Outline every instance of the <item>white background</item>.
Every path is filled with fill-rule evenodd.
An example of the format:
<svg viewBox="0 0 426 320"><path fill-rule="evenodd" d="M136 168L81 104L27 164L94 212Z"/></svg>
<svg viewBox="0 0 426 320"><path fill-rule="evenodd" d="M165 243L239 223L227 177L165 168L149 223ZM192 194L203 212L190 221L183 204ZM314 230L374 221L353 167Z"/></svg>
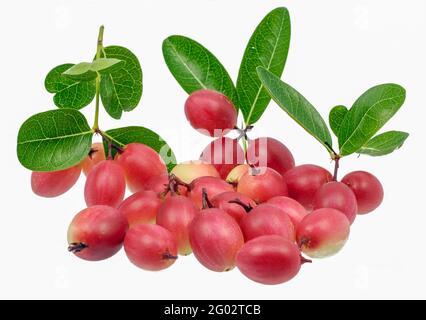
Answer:
<svg viewBox="0 0 426 320"><path fill-rule="evenodd" d="M3 1L0 13L0 82L2 167L0 189L0 298L146 298L150 299L205 298L276 299L311 298L426 298L425 254L425 148L426 0L327 1L248 1L190 0L172 1L56 1ZM299 90L326 116L330 108L337 104L351 105L360 94L373 85L386 82L395 82L404 86L408 93L406 103L384 129L408 130L411 134L402 150L383 158L353 157L342 160L342 174L355 169L369 170L379 177L385 188L385 201L377 211L367 216L359 217L352 228L350 240L339 255L304 266L297 278L286 284L275 286L263 286L247 280L237 270L221 274L209 271L198 264L193 256L181 259L170 269L156 273L142 271L128 262L123 251L107 261L92 263L77 259L67 252L66 231L71 218L84 207L83 191L84 181L83 176L69 193L57 199L42 199L31 193L29 172L20 165L16 157L16 137L20 124L32 114L54 108L51 95L44 90L44 77L51 68L61 63L88 61L94 55L99 24L105 24L105 45L116 44L128 47L140 58L144 74L144 92L139 109L124 115L120 122L109 119L104 112L101 117L102 129L130 125L144 125L160 133L173 148L180 161L196 158L210 139L197 134L184 119L183 106L186 95L170 74L163 60L161 49L162 40L172 34L182 34L198 40L215 53L235 80L246 43L255 27L265 14L277 6L288 6L292 22L291 47L283 78ZM331 169L328 155L318 143L293 122L272 102L264 116L257 124L251 137L267 135L280 139L292 150L298 163L316 163ZM93 118L93 105L83 110L91 122Z"/></svg>

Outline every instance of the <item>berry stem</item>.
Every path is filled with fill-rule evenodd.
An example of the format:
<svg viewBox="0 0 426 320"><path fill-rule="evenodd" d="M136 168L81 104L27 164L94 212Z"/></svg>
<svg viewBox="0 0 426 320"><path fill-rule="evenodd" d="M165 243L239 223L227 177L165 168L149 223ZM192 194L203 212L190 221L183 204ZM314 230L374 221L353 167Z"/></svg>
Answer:
<svg viewBox="0 0 426 320"><path fill-rule="evenodd" d="M251 211L254 208L249 204L247 204L242 201L238 198L236 198L236 199L228 201L228 203L231 203L240 205L247 213Z"/></svg>
<svg viewBox="0 0 426 320"><path fill-rule="evenodd" d="M202 208L205 209L213 208L213 206L208 197L206 188L202 188Z"/></svg>
<svg viewBox="0 0 426 320"><path fill-rule="evenodd" d="M69 244L68 249L69 252L76 253L80 252L89 246L82 242L77 242L79 243L73 243Z"/></svg>
<svg viewBox="0 0 426 320"><path fill-rule="evenodd" d="M100 98L99 100L100 92L100 74L98 73L95 82L96 80L96 91L95 98L96 96L95 116L93 128L96 131L99 127L99 112ZM103 50L103 40L104 26L100 26L99 31L97 43L96 59L99 59Z"/></svg>
<svg viewBox="0 0 426 320"><path fill-rule="evenodd" d="M339 155L335 155L334 162L335 162L333 178L333 181L337 181L338 176L338 172L339 168L340 157Z"/></svg>
<svg viewBox="0 0 426 320"><path fill-rule="evenodd" d="M176 256L172 255L168 250L167 252L163 253L163 259L167 259L168 260L172 259L174 260L178 259L178 256Z"/></svg>

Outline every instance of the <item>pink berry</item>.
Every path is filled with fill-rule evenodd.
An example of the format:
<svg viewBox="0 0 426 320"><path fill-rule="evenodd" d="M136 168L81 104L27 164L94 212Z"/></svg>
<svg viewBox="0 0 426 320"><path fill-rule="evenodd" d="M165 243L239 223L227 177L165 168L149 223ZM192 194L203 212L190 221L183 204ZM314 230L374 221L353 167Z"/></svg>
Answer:
<svg viewBox="0 0 426 320"><path fill-rule="evenodd" d="M194 254L197 259L202 265L211 270L217 272L228 271L234 268L236 255L239 250L244 243L243 235L237 222L225 212L223 210L213 208L203 210L198 214L190 225L189 230L190 243Z"/></svg>
<svg viewBox="0 0 426 320"><path fill-rule="evenodd" d="M267 201L271 198L277 196L287 196L288 192L286 183L283 178L279 173L274 170L270 168L261 167L259 168L252 168L240 178L239 183L238 181L237 191L244 194L258 203L262 203Z"/></svg>
<svg viewBox="0 0 426 320"><path fill-rule="evenodd" d="M105 205L113 207L118 207L124 198L126 186L125 181L124 172L119 164L112 160L104 160L96 165L91 171L87 177L84 194L87 206L101 205Z"/></svg>
<svg viewBox="0 0 426 320"><path fill-rule="evenodd" d="M319 188L326 183L332 181L332 175L324 168L314 165L307 164L294 167L285 173L283 177L287 184L289 197L293 198L305 207L310 212L313 208L313 203L314 197Z"/></svg>
<svg viewBox="0 0 426 320"><path fill-rule="evenodd" d="M192 93L185 102L185 114L192 127L204 134L209 136L220 137L229 132L236 125L237 117L237 110L229 99L221 93L211 90L203 89Z"/></svg>
<svg viewBox="0 0 426 320"><path fill-rule="evenodd" d="M155 223L158 210L162 202L158 197L156 193L152 191L140 191L130 196L121 203L118 209L121 214L126 217L130 227L140 224Z"/></svg>
<svg viewBox="0 0 426 320"><path fill-rule="evenodd" d="M333 255L342 249L348 238L350 230L350 225L346 216L340 211L330 208L321 208L323 209L318 209L309 214L302 220L297 229L297 242L302 251L310 257L315 258L323 258Z"/></svg>
<svg viewBox="0 0 426 320"><path fill-rule="evenodd" d="M349 187L354 193L357 200L359 214L365 214L370 212L376 209L380 205L383 200L384 194L383 188L379 180L375 176L370 173L363 171L356 171L348 174L342 179L342 182L349 186Z"/></svg>
<svg viewBox="0 0 426 320"><path fill-rule="evenodd" d="M125 237L124 244L124 248L127 256L132 263L138 267L146 270L157 271L170 267L177 260L177 245L176 240L170 231L158 225L148 224L141 224L129 229Z"/></svg>
<svg viewBox="0 0 426 320"><path fill-rule="evenodd" d="M77 165L64 170L49 172L32 172L31 179L31 185L33 192L39 196L48 198L55 197L63 194L69 190L74 186L78 179L80 175L81 171L81 167Z"/></svg>
<svg viewBox="0 0 426 320"><path fill-rule="evenodd" d="M251 280L264 284L273 285L283 283L291 279L296 276L300 269L302 260L298 249L296 245L286 239L276 235L268 235L256 238L245 243L237 255L236 262L238 269Z"/></svg>
<svg viewBox="0 0 426 320"><path fill-rule="evenodd" d="M184 255L189 255L192 251L189 240L189 225L199 212L199 211L189 199L183 196L177 195L173 195L166 199L161 205L158 210L157 219L157 224L165 228L171 232L177 240L178 250L179 254Z"/></svg>
<svg viewBox="0 0 426 320"><path fill-rule="evenodd" d="M86 260L94 261L106 259L112 256L119 251L122 245L128 226L126 219L115 209L108 206L100 205L87 208L78 213L72 221L68 229L68 235L69 251L73 253L80 258Z"/></svg>

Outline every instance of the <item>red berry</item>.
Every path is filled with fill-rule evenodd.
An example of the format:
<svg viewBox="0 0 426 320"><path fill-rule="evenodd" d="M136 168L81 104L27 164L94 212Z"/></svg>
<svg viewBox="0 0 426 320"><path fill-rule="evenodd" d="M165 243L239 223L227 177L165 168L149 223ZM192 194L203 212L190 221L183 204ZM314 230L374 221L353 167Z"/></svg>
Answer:
<svg viewBox="0 0 426 320"><path fill-rule="evenodd" d="M179 254L186 255L190 254L192 251L189 241L189 235L188 226L199 212L199 211L189 199L183 196L177 195L172 195L163 202L159 208L157 216L157 224L165 228L171 232L177 240L178 250Z"/></svg>
<svg viewBox="0 0 426 320"><path fill-rule="evenodd" d="M211 177L201 177L196 179L191 183L188 194L188 198L200 209L202 208L202 192L205 188L207 193L210 198L216 197L215 196L224 192L232 191L234 190L232 186L219 178Z"/></svg>
<svg viewBox="0 0 426 320"><path fill-rule="evenodd" d="M375 176L370 173L363 171L356 171L348 174L342 179L342 182L349 186L349 187L354 193L357 200L359 214L365 214L370 212L376 209L381 203L383 199L384 195L383 187L380 182Z"/></svg>
<svg viewBox="0 0 426 320"><path fill-rule="evenodd" d="M108 206L100 205L87 208L78 213L72 221L68 229L68 235L69 251L73 253L80 258L87 260L94 261L106 259L112 256L119 251L122 245L128 226L126 219L115 209Z"/></svg>
<svg viewBox="0 0 426 320"><path fill-rule="evenodd" d="M219 272L231 270L235 265L235 258L238 251L244 243L243 235L239 226L235 220L222 210L213 208L202 210L195 218L189 227L190 243L195 256L202 265L213 271Z"/></svg>
<svg viewBox="0 0 426 320"><path fill-rule="evenodd" d="M91 149L90 153L81 163L82 170L86 176L88 175L95 165L102 161L106 159L105 157L105 153L103 143L93 143Z"/></svg>
<svg viewBox="0 0 426 320"><path fill-rule="evenodd" d="M212 205L216 208L222 209L232 217L239 223L243 217L247 214L245 209L241 205L234 203L229 202L233 200L238 200L242 202L247 206L255 207L256 203L251 199L245 195L238 192L232 191L221 193L213 197L211 200Z"/></svg>
<svg viewBox="0 0 426 320"><path fill-rule="evenodd" d="M32 191L39 196L51 198L51 197L55 197L63 194L73 187L77 181L80 175L81 171L81 167L77 165L64 170L57 171L51 172L32 172L31 179L31 183Z"/></svg>
<svg viewBox="0 0 426 320"><path fill-rule="evenodd" d="M89 174L86 181L84 194L86 203L88 207L96 205L107 205L113 207L118 207L124 198L126 185L125 182L124 172L119 164L112 160L105 160L96 165Z"/></svg>
<svg viewBox="0 0 426 320"><path fill-rule="evenodd" d="M261 166L264 167L269 167L275 170L280 174L283 175L289 170L295 166L295 162L292 154L288 148L284 144L277 140L273 138L267 137L261 137L263 138L258 138L249 142L249 146L247 150L247 155L248 163L257 167Z"/></svg>
<svg viewBox="0 0 426 320"><path fill-rule="evenodd" d="M296 229L300 222L308 213L304 207L300 203L295 200L288 197L282 196L278 196L270 199L265 203L275 206L283 211L288 215L292 222Z"/></svg>
<svg viewBox="0 0 426 320"><path fill-rule="evenodd" d="M125 172L127 184L132 192L140 191L144 189L146 181L151 177L167 173L167 168L159 154L151 148L143 144L137 143L132 143L127 145L122 153L117 155L117 162L121 165Z"/></svg>
<svg viewBox="0 0 426 320"><path fill-rule="evenodd" d="M283 283L290 280L299 272L301 264L301 258L299 250L295 244L277 235L267 235L251 240L243 245L237 255L236 262L238 269L251 280L264 284L273 285Z"/></svg>
<svg viewBox="0 0 426 320"><path fill-rule="evenodd" d="M303 165L297 166L287 171L283 177L287 184L289 196L297 201L305 207L310 212L313 208L313 200L316 193L321 186L328 182L332 181L332 175L324 168L314 165L306 164L308 165Z"/></svg>
<svg viewBox="0 0 426 320"><path fill-rule="evenodd" d="M333 181L325 184L318 190L314 198L313 204L315 209L326 208L333 208L338 210L345 214L351 225L356 218L357 210L357 202L356 198L354 194L350 188L344 184L340 182Z"/></svg>
<svg viewBox="0 0 426 320"><path fill-rule="evenodd" d="M206 135L217 137L223 136L232 129L233 129L236 124L237 118L237 110L229 99L221 93L211 90L199 90L191 94L186 101L185 106L185 114L187 119L193 128Z"/></svg>
<svg viewBox="0 0 426 320"><path fill-rule="evenodd" d="M309 214L302 220L297 229L297 242L302 251L309 256L313 258L322 258L330 256L341 250L348 238L350 230L350 225L348 220L342 212L331 208L321 208L323 209L318 209Z"/></svg>
<svg viewBox="0 0 426 320"><path fill-rule="evenodd" d="M130 196L121 203L118 209L121 214L126 217L130 227L132 227L139 224L154 223L156 222L156 218L159 206L161 205L161 201L158 197L156 193L152 191L140 191Z"/></svg>
<svg viewBox="0 0 426 320"><path fill-rule="evenodd" d="M173 264L177 258L177 244L173 235L166 229L158 225L148 224L141 224L131 228L130 228L126 235L124 242L124 248L127 256L131 262L140 268L152 271L157 271L167 268Z"/></svg>
<svg viewBox="0 0 426 320"><path fill-rule="evenodd" d="M225 179L231 170L238 165L244 163L245 159L243 150L239 144L237 139L233 139L225 137L223 137L215 140L208 145L201 154L200 159L207 163L213 164L216 169L219 173L221 178Z"/></svg>
<svg viewBox="0 0 426 320"><path fill-rule="evenodd" d="M257 206L249 212L246 215L240 222L240 226L244 236L245 242L255 238L266 235L278 235L290 241L295 242L295 229L288 215L283 211L277 207L266 203L264 203Z"/></svg>
<svg viewBox="0 0 426 320"><path fill-rule="evenodd" d="M259 168L252 168L240 178L239 183L238 181L237 191L244 194L258 203L266 202L271 198L277 196L287 196L288 194L287 187L286 183L280 174L274 170L270 168L261 167Z"/></svg>
<svg viewBox="0 0 426 320"><path fill-rule="evenodd" d="M174 167L171 173L184 182L188 184L197 178L202 177L208 176L215 177L220 177L220 175L214 166L205 162L196 160L198 161L190 161L179 164Z"/></svg>

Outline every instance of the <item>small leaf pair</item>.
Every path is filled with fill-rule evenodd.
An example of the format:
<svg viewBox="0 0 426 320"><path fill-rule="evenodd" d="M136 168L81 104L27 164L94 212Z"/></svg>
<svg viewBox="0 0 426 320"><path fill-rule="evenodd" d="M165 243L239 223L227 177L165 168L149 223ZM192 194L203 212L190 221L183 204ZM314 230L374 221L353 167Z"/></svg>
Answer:
<svg viewBox="0 0 426 320"><path fill-rule="evenodd" d="M117 46L110 46L103 49L102 57L90 63L86 62L75 64L65 64L57 66L49 72L45 80L45 86L47 91L54 94L53 100L56 106L60 108L65 108L80 109L91 103L95 96L96 92L96 85L95 80L98 75L101 77L100 86L100 95L105 109L112 118L116 119L120 119L123 111L132 111L138 104L142 94L142 71L137 57L129 50L123 47Z"/></svg>

